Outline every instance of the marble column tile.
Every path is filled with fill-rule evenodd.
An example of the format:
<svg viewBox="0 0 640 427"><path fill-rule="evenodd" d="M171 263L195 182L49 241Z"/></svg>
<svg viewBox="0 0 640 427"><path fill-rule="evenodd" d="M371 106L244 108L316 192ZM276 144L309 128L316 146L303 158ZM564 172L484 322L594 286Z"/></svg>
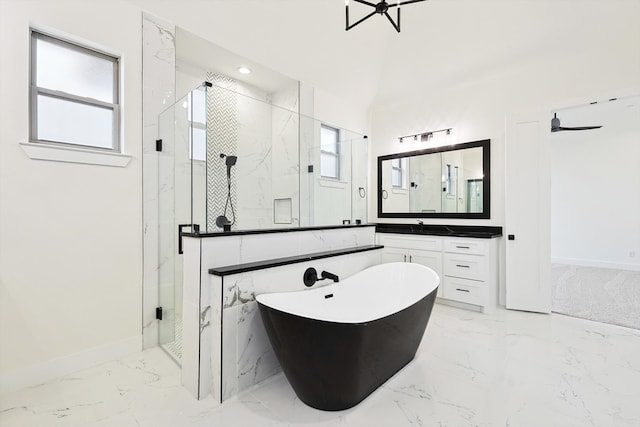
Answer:
<svg viewBox="0 0 640 427"><path fill-rule="evenodd" d="M221 378L222 386L222 400L224 401L237 394L238 390L238 377L237 373L238 365L237 360L238 356L237 339L237 325L241 306L235 306L226 308L222 311L222 322L223 326L222 335L222 374Z"/></svg>
<svg viewBox="0 0 640 427"><path fill-rule="evenodd" d="M211 380L211 394L216 402L222 402L222 310L222 283L223 279L215 276L211 276L211 288L210 292L211 310L211 325L210 348L211 360L210 364Z"/></svg>
<svg viewBox="0 0 640 427"><path fill-rule="evenodd" d="M183 241L184 249L183 261L184 265L183 286L183 312L182 359L181 382L197 399L200 394L199 384L200 370L199 362L200 352L200 344L201 282L200 269L201 239L185 237Z"/></svg>
<svg viewBox="0 0 640 427"><path fill-rule="evenodd" d="M238 393L256 384L269 377L278 373L281 369L265 330L260 316L258 304L255 301L240 305L237 327L237 346L238 350L237 359Z"/></svg>

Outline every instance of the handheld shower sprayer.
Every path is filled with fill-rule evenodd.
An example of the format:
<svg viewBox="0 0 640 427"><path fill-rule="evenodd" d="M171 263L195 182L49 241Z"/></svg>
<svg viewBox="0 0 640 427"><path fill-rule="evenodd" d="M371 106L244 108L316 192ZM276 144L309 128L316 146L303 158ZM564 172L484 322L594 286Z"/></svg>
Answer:
<svg viewBox="0 0 640 427"><path fill-rule="evenodd" d="M223 158L227 157L225 162L227 167L227 176L230 180L231 167L235 165L237 161L237 156L229 156L225 154L221 153L219 158Z"/></svg>
<svg viewBox="0 0 640 427"><path fill-rule="evenodd" d="M231 225L235 224L235 213L232 199L231 198L231 168L236 164L237 160L237 156L231 156L221 153L220 156L221 159L227 159L225 161L227 169L227 197L225 205L224 214L216 218L216 225L220 228L224 228L225 231L230 231ZM231 204L231 209L233 216L233 221L228 221L230 220L226 217L227 207Z"/></svg>

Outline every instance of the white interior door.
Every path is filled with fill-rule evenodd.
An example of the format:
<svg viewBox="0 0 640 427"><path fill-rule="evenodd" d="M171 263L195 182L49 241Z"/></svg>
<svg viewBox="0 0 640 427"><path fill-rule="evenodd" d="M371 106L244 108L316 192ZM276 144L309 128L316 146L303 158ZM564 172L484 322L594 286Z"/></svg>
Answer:
<svg viewBox="0 0 640 427"><path fill-rule="evenodd" d="M550 223L550 114L546 112L514 116L507 119L506 130L506 177L505 211L507 240L506 245L506 308L511 309L545 313L549 313L551 309Z"/></svg>

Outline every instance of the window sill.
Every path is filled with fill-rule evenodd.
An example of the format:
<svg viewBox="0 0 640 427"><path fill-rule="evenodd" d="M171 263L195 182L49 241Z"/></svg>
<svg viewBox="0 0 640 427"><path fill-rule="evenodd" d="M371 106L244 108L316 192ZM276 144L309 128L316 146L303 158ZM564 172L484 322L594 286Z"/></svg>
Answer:
<svg viewBox="0 0 640 427"><path fill-rule="evenodd" d="M347 184L349 183L338 180L327 178L320 178L318 182L321 187L336 188L344 189L349 185Z"/></svg>
<svg viewBox="0 0 640 427"><path fill-rule="evenodd" d="M20 146L30 159L63 162L119 167L126 167L131 160L132 156L119 153L105 152L87 149L49 145L40 143L20 143Z"/></svg>

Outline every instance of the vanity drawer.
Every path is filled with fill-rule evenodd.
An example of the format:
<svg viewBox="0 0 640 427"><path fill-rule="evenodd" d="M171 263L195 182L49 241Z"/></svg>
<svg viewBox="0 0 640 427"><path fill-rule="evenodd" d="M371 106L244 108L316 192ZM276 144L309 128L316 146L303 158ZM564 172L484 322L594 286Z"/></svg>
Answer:
<svg viewBox="0 0 640 427"><path fill-rule="evenodd" d="M488 245L487 241L478 239L459 239L454 238L445 240L444 245L444 251L446 252L459 253L464 254L464 253L480 255L484 255L488 254Z"/></svg>
<svg viewBox="0 0 640 427"><path fill-rule="evenodd" d="M444 253L444 275L481 281L487 280L488 262L488 258L480 255L454 254L450 253Z"/></svg>
<svg viewBox="0 0 640 427"><path fill-rule="evenodd" d="M444 277L444 283L443 298L476 305L485 305L484 282L479 282L460 278Z"/></svg>

